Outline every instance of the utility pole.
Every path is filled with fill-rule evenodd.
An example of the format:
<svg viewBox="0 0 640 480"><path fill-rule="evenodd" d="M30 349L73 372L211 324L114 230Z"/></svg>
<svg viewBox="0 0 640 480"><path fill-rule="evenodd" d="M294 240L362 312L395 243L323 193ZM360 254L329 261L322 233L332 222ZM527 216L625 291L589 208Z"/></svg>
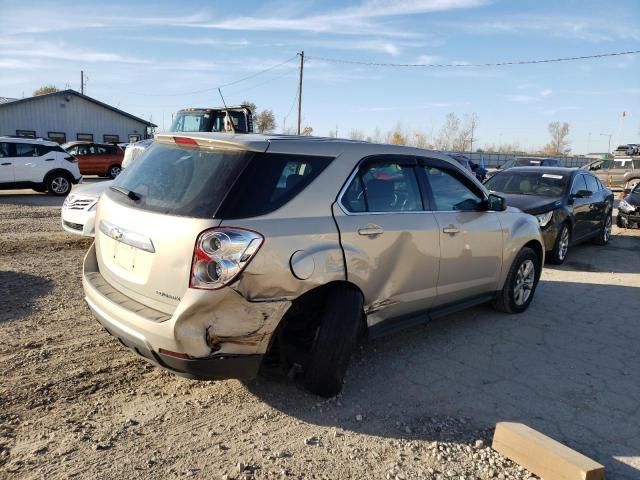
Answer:
<svg viewBox="0 0 640 480"><path fill-rule="evenodd" d="M473 145L474 131L475 125L473 120L472 119L471 126L471 130L470 147L470 151L472 154L473 150Z"/></svg>
<svg viewBox="0 0 640 480"><path fill-rule="evenodd" d="M81 70L81 94L85 95L84 94L84 72L85 71Z"/></svg>
<svg viewBox="0 0 640 480"><path fill-rule="evenodd" d="M303 72L304 64L304 51L299 52L300 60L299 84L298 89L298 113L297 134L300 135L301 133L301 120L302 98Z"/></svg>
<svg viewBox="0 0 640 480"><path fill-rule="evenodd" d="M614 134L605 134L601 133L600 136L603 136L608 137L608 147L607 154L610 154L611 152L611 139L613 135Z"/></svg>

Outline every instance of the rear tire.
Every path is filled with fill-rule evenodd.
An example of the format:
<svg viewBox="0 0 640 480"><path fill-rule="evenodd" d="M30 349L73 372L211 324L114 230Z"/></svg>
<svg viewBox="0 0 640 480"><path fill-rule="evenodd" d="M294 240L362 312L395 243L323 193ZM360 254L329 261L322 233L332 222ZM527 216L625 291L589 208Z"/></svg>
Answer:
<svg viewBox="0 0 640 480"><path fill-rule="evenodd" d="M341 285L337 285L330 288L327 294L323 311L320 316L320 321L305 370L304 387L311 392L324 397L332 397L340 392L352 350L355 344L362 314L363 302L362 294L354 288Z"/></svg>
<svg viewBox="0 0 640 480"><path fill-rule="evenodd" d="M610 212L608 212L606 217L604 226L595 238L594 237L593 243L600 246L605 246L609 242L611 234L612 222L612 216Z"/></svg>
<svg viewBox="0 0 640 480"><path fill-rule="evenodd" d="M46 189L49 194L55 196L64 196L68 195L72 187L71 176L65 173L54 173L47 178L46 182Z"/></svg>
<svg viewBox="0 0 640 480"><path fill-rule="evenodd" d="M514 314L524 312L529 306L533 298L538 282L540 275L540 260L534 251L530 248L524 247L518 254L512 264L504 284L503 288L498 294L493 303L494 308L502 312Z"/></svg>
<svg viewBox="0 0 640 480"><path fill-rule="evenodd" d="M571 234L568 224L564 223L561 226L553 248L548 257L549 262L555 264L559 265L563 263L566 259L570 242Z"/></svg>
<svg viewBox="0 0 640 480"><path fill-rule="evenodd" d="M622 228L626 228L626 225L623 220L621 216L619 214L616 218L616 223L617 227Z"/></svg>
<svg viewBox="0 0 640 480"><path fill-rule="evenodd" d="M625 186L625 190L629 190L630 191L634 189L640 182L640 178L634 178L627 181Z"/></svg>
<svg viewBox="0 0 640 480"><path fill-rule="evenodd" d="M107 177L114 179L120 174L122 169L120 165L114 165L110 166L107 172Z"/></svg>

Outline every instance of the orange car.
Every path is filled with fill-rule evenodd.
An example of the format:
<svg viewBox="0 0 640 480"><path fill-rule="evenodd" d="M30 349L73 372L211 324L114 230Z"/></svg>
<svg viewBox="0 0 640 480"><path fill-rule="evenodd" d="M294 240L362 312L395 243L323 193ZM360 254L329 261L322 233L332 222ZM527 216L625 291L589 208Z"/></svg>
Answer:
<svg viewBox="0 0 640 480"><path fill-rule="evenodd" d="M124 153L122 149L115 145L94 143L83 141L66 142L62 147L78 159L81 174L86 175L96 175L114 178L120 173Z"/></svg>

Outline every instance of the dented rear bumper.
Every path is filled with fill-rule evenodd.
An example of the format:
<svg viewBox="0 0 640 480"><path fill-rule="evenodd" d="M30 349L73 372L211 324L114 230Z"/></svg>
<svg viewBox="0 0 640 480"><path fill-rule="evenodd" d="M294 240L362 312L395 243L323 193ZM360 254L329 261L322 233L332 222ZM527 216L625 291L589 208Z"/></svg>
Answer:
<svg viewBox="0 0 640 480"><path fill-rule="evenodd" d="M98 270L95 249L93 244L85 257L83 268L83 285L86 302L99 323L112 335L128 348L157 365L185 377L214 380L232 378L247 379L252 378L257 374L263 355L267 351L271 337L281 319L290 305L290 301L282 299L250 301L231 288L211 292L188 289L182 301L172 313L162 312L148 307L127 296L108 283ZM178 352L183 358L163 352Z"/></svg>

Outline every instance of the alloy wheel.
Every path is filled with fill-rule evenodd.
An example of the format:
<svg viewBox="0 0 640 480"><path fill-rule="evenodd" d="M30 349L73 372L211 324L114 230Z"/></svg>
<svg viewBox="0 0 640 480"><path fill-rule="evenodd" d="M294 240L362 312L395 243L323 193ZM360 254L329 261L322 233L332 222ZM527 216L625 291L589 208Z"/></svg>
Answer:
<svg viewBox="0 0 640 480"><path fill-rule="evenodd" d="M612 229L612 219L611 215L608 215L605 222L605 227L603 231L603 236L604 244L608 242L610 238Z"/></svg>
<svg viewBox="0 0 640 480"><path fill-rule="evenodd" d="M520 266L517 272L513 291L514 295L514 301L517 306L521 306L525 304L531 295L534 286L535 278L535 267L533 261L527 258Z"/></svg>
<svg viewBox="0 0 640 480"><path fill-rule="evenodd" d="M116 178L121 172L121 167L117 166L112 166L109 171L109 176L112 178Z"/></svg>
<svg viewBox="0 0 640 480"><path fill-rule="evenodd" d="M64 194L68 192L70 187L69 181L63 176L54 178L51 182L51 187L53 191L57 194Z"/></svg>
<svg viewBox="0 0 640 480"><path fill-rule="evenodd" d="M569 232L568 227L564 226L561 231L560 236L558 243L558 256L559 260L564 260L565 256L566 257L569 245Z"/></svg>

